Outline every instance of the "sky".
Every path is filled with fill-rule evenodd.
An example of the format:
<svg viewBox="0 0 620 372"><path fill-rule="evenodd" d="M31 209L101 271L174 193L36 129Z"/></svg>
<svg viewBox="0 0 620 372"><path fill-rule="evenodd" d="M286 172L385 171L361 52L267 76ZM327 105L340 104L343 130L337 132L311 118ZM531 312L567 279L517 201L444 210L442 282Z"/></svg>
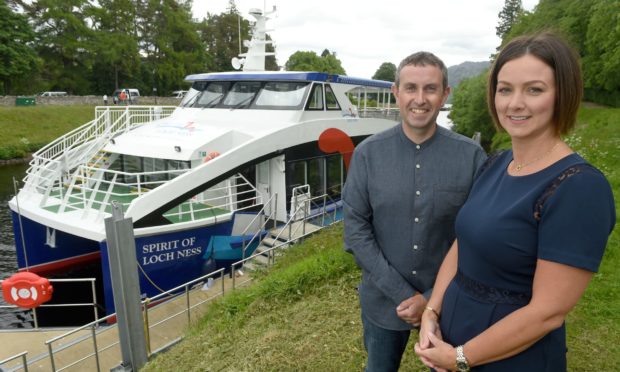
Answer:
<svg viewBox="0 0 620 372"><path fill-rule="evenodd" d="M248 0L235 0L236 7L244 18L254 21L254 17L248 16L249 9L254 8L271 10L275 4L277 11L267 23L268 32L275 42L277 63L284 66L290 55L298 51L313 51L320 55L325 48L335 53L347 73L351 77L371 78L383 62L390 62L396 65L409 54L422 50L434 53L449 67L467 61L487 61L501 41L496 35L498 16L504 5L504 0L477 0L473 1L453 0L376 0L370 1L348 0L292 0L284 1ZM194 0L193 17L201 20L209 13L218 14L226 11L230 0ZM532 11L539 0L521 0L524 9Z"/></svg>

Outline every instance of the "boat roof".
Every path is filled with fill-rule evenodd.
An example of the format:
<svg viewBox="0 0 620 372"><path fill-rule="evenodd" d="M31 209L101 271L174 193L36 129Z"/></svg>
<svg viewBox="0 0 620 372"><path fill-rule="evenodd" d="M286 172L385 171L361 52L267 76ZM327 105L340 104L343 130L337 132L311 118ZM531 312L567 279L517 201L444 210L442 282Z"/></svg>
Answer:
<svg viewBox="0 0 620 372"><path fill-rule="evenodd" d="M391 88L393 83L388 81L352 77L341 75L316 72L282 71L247 72L231 71L232 72L205 73L188 75L185 79L187 81L213 81L232 80L236 81L243 80L254 80L301 81L311 81L337 83L379 88Z"/></svg>

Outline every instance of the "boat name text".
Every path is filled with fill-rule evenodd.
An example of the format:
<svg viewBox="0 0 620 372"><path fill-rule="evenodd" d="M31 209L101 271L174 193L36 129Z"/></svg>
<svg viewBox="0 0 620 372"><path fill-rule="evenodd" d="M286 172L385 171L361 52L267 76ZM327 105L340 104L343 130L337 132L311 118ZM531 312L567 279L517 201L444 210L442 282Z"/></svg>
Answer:
<svg viewBox="0 0 620 372"><path fill-rule="evenodd" d="M170 261L194 256L202 253L202 247L193 247L196 242L196 237L190 237L188 238L146 244L142 246L142 254L146 256L142 256L142 264L147 265Z"/></svg>

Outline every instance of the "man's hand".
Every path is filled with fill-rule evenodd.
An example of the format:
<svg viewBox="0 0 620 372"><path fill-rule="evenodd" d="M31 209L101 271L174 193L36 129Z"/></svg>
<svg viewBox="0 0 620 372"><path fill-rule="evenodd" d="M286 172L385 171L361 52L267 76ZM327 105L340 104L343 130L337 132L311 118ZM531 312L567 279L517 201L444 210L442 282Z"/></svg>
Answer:
<svg viewBox="0 0 620 372"><path fill-rule="evenodd" d="M412 325L416 326L420 324L422 314L424 311L427 304L425 297L420 294L417 294L405 300L396 308L397 314L402 320Z"/></svg>

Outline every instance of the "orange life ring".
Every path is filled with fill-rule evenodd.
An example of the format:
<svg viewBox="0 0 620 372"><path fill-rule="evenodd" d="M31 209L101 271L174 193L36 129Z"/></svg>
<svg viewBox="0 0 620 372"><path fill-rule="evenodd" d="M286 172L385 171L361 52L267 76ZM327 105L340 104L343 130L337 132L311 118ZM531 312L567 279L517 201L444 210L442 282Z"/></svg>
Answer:
<svg viewBox="0 0 620 372"><path fill-rule="evenodd" d="M9 278L2 281L2 288L3 296L5 301L23 308L34 308L50 300L52 296L53 288L48 279L30 272L21 272L15 274Z"/></svg>

